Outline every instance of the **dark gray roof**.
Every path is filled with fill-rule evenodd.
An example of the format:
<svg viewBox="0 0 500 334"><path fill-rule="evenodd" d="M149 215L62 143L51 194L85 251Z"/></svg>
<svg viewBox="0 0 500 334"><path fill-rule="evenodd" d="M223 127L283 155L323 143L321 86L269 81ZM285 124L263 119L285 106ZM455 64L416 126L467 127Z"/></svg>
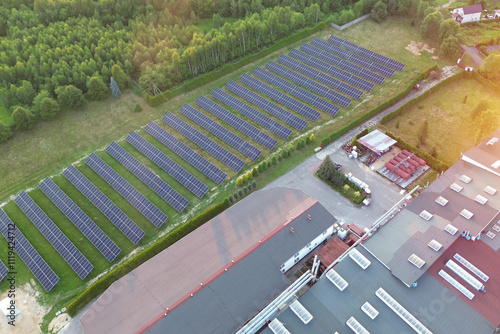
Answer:
<svg viewBox="0 0 500 334"><path fill-rule="evenodd" d="M264 307L291 283L279 270L279 266L291 257L334 223L335 219L325 208L318 203L251 253L240 262L170 313L150 329L147 333L232 333L245 323ZM289 225L295 229L294 233L290 232ZM307 219L307 214L311 214L312 220Z"/></svg>
<svg viewBox="0 0 500 334"><path fill-rule="evenodd" d="M371 333L414 333L414 330L381 301L374 293L380 286L395 299L429 329L434 333L493 333L494 326L429 274L424 274L419 281L417 288L408 288L391 275L389 271L363 248L358 246L359 251L371 261L371 265L364 271L348 257L333 268L348 282L349 286L342 292L325 277L317 283L299 299L300 303L313 315L313 319L305 326L290 309L285 310L278 318L291 333L333 334L336 330L340 333L352 333L345 323L348 318L353 316ZM361 305L368 301L380 314L372 321L361 309ZM272 333L268 328L261 332L267 334Z"/></svg>

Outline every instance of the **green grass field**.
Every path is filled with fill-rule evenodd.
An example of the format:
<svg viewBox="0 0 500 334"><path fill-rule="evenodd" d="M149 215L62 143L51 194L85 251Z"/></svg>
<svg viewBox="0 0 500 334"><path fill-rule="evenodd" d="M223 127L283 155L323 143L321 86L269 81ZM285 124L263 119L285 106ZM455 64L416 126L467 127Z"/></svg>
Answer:
<svg viewBox="0 0 500 334"><path fill-rule="evenodd" d="M476 144L475 139L476 129L471 126L472 118L472 111L481 100L495 101L499 97L475 80L470 79L454 82L443 87L418 104L407 111L401 116L379 127L382 131L388 131L404 139L411 144L416 145L423 120L428 120L429 126L428 138L425 145L420 146L426 152L430 153L434 145L438 152L438 158L451 165L455 163L463 152ZM467 102L463 104L464 96L467 96ZM396 129L396 124L399 119L400 126Z"/></svg>
<svg viewBox="0 0 500 334"><path fill-rule="evenodd" d="M230 80L237 80L244 73L250 73L257 66L263 66L268 61L312 39L308 37L214 82L177 97L156 108L151 108L137 95L131 91L125 92L120 99L89 103L83 110L62 113L56 120L38 123L32 130L16 134L11 140L0 146L0 201L6 201L5 211L18 225L42 256L60 277L60 281L50 293L42 293L40 301L56 310L66 305L93 280L112 267L106 260L36 186L43 178L52 175L54 180L117 244L122 250L119 258L111 265L115 265L135 251L141 249L208 206L221 200L235 191L234 179L237 174L162 122L156 122L227 173L229 179L219 186L154 139L141 128L150 121L159 119L168 112L172 112L195 127L200 128L177 111L185 102L195 106L194 101L201 95L208 95L216 86L221 88ZM316 123L311 122L302 134L295 130L287 141L270 134L279 141L272 153L237 131L235 133L262 150L261 157L255 163L202 128L201 132L246 162L243 171L251 170L256 164L264 159L269 160L273 153L281 147L287 146L306 133L315 133L317 138L321 138L358 117L407 88L408 83L434 63L427 53L417 57L404 48L413 40L419 40L418 29L411 27L409 21L399 18L392 18L379 25L368 19L342 32L330 29L320 32L315 36L324 39L334 34L407 64L404 71L396 74L358 101L354 101L349 108L343 110L334 118L324 113ZM95 270L82 282L9 197L27 188L36 188L29 193L93 264ZM137 248L59 173L72 163L112 200L147 233ZM82 161L85 155L97 150L98 155L142 193L169 216L167 223L160 230L154 226ZM124 167L102 150L112 141L116 141L191 202L183 213L179 214ZM124 140L125 136L134 130L212 189L203 199L199 199L182 186ZM312 146L307 146L256 178L259 188L298 164L312 154ZM24 268L23 275L19 277L19 284L27 282L34 277ZM135 113L131 110L137 102L145 109L140 113ZM44 321L44 331L54 315L51 311ZM216 119L209 113L197 108L210 118ZM0 247L6 246L5 240L0 239ZM6 283L2 282L0 289L5 289ZM285 125L283 121L270 117Z"/></svg>

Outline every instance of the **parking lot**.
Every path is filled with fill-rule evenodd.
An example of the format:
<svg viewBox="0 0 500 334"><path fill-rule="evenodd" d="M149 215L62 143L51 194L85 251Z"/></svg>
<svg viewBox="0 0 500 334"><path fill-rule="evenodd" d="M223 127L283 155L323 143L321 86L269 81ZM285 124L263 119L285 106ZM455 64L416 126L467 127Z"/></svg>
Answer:
<svg viewBox="0 0 500 334"><path fill-rule="evenodd" d="M398 201L404 196L400 194L401 189L391 182L356 159L350 159L342 148L343 141L336 141L305 161L276 180L267 185L265 189L279 186L299 189L303 191L320 202L330 213L338 218L346 224L355 224L361 228L370 227L375 221ZM346 173L350 172L355 176L368 184L372 193L372 200L370 206L357 206L353 204L314 175L324 159L328 154L333 162L340 163L343 167L342 172Z"/></svg>

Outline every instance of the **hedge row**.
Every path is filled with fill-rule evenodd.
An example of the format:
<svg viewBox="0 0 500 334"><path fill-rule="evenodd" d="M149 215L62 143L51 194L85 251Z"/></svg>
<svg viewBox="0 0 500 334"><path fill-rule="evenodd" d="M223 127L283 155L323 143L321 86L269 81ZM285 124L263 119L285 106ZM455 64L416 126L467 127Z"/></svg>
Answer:
<svg viewBox="0 0 500 334"><path fill-rule="evenodd" d="M168 234L157 241L152 245L116 268L90 286L67 307L67 311L70 316L74 316L81 309L95 298L101 294L114 282L122 277L179 240L225 210L230 206L229 202L224 201L215 205L172 231Z"/></svg>
<svg viewBox="0 0 500 334"><path fill-rule="evenodd" d="M489 89L500 95L500 85L497 83L484 77L480 74L479 73L474 71L475 72L467 72L470 76L482 84Z"/></svg>
<svg viewBox="0 0 500 334"><path fill-rule="evenodd" d="M386 132L386 136L387 135L397 141L396 146L402 149L409 151L413 153L420 158L426 161L427 165L428 165L437 172L441 173L447 170L450 166L444 162L434 157L418 148L413 146L405 141L401 138L396 136L389 132Z"/></svg>
<svg viewBox="0 0 500 334"><path fill-rule="evenodd" d="M386 108L392 105L411 92L411 91L415 85L427 76L429 72L438 68L436 64L419 74L409 85L408 85L406 89L392 98L380 104L365 114L356 119L339 129L330 134L329 136L322 139L321 142L323 146L322 147L337 139L355 127L370 119Z"/></svg>
<svg viewBox="0 0 500 334"><path fill-rule="evenodd" d="M458 73L443 80L439 82L433 87L419 95L413 99L407 102L392 112L384 116L381 121L381 124L385 124L391 120L401 115L412 107L432 94L436 90L437 90L443 86L456 81L463 79L466 73L473 73L469 72L462 71Z"/></svg>
<svg viewBox="0 0 500 334"><path fill-rule="evenodd" d="M165 102L166 102L165 96L169 100L177 96L195 89L218 79L225 75L229 74L242 67L255 62L270 54L279 50L316 33L328 27L329 22L325 21L320 23L314 27L306 28L290 36L279 41L271 46L260 51L254 54L249 55L236 62L227 64L222 67L218 70L214 70L187 81L180 87L173 90L166 90L163 95L158 95L153 97L148 94L146 96L146 101L150 106L155 107Z"/></svg>

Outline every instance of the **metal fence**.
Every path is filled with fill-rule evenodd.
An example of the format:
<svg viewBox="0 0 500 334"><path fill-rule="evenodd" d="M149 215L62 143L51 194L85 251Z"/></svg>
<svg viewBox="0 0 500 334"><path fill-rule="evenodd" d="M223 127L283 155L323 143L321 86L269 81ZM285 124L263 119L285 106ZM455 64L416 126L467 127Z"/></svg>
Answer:
<svg viewBox="0 0 500 334"><path fill-rule="evenodd" d="M368 18L372 15L370 13L365 15L364 15L356 19L341 26L335 24L331 22L331 27L341 31L351 26Z"/></svg>

